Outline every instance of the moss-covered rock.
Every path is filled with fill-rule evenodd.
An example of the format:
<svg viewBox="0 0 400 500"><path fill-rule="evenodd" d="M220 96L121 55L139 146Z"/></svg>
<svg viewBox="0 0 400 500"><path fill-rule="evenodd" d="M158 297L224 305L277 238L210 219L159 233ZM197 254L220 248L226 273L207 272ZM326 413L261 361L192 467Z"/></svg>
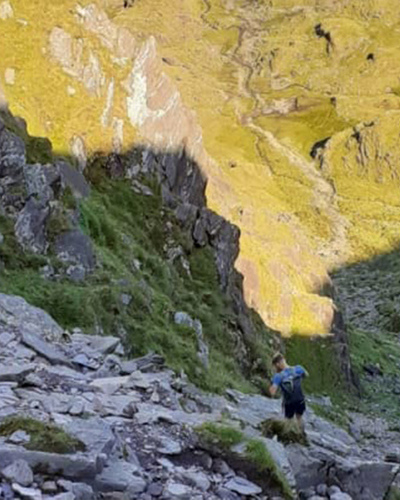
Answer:
<svg viewBox="0 0 400 500"><path fill-rule="evenodd" d="M30 436L30 441L24 445L27 449L46 452L62 454L75 453L79 451L85 451L85 445L79 440L71 436L58 427L50 424L44 423L28 417L18 416L11 416L0 422L0 435L6 437L10 436L17 431L24 431Z"/></svg>

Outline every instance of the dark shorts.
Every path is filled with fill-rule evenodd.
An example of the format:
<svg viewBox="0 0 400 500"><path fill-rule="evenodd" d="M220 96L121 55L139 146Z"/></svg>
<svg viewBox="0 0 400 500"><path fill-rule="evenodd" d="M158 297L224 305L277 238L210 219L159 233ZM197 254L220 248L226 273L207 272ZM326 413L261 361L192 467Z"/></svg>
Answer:
<svg viewBox="0 0 400 500"><path fill-rule="evenodd" d="M306 409L306 406L305 401L304 401L297 403L285 404L284 407L285 418L291 419L292 418L296 415L301 416L303 415Z"/></svg>

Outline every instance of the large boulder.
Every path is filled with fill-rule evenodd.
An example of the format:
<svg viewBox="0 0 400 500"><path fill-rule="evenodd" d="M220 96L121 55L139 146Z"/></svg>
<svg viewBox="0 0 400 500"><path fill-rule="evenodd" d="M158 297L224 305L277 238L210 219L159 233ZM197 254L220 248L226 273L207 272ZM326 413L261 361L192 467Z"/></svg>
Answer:
<svg viewBox="0 0 400 500"><path fill-rule="evenodd" d="M28 328L30 331L34 331L41 336L53 340L59 340L63 334L63 330L46 312L27 303L23 298L10 295L0 294L0 332L3 328L8 330L12 328L21 332Z"/></svg>
<svg viewBox="0 0 400 500"><path fill-rule="evenodd" d="M15 235L18 241L25 251L28 251L39 254L44 254L47 250L48 244L46 236L46 223L50 214L50 208L44 203L33 198L30 198L27 202L22 210L18 215L15 225Z"/></svg>

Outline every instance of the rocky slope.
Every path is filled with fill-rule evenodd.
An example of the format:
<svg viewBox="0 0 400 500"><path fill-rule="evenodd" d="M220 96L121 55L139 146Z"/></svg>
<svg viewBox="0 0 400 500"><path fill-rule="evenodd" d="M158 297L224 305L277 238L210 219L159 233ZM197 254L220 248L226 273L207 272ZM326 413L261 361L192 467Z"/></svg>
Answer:
<svg viewBox="0 0 400 500"><path fill-rule="evenodd" d="M297 444L283 445L276 439L264 438L259 425L267 418L277 418L280 413L280 403L260 396L250 396L231 390L223 396L214 396L204 393L165 367L161 356L151 355L127 361L119 338L107 336L89 336L76 329L66 332L45 312L29 305L21 298L0 294L0 397L0 490L3 498L77 500L81 499L194 500L231 500L288 498L299 493L301 498L341 500L383 499L390 489L395 495L398 472L398 432L386 432L386 446L367 438L366 430L373 422L353 416L353 437L343 430L309 412L307 419L307 446ZM364 426L357 435L354 430L356 424Z"/></svg>
<svg viewBox="0 0 400 500"><path fill-rule="evenodd" d="M335 2L303 0L299 1L199 0L171 1L139 0L125 10L120 0L83 1L69 0L55 3L3 0L0 5L0 23L3 41L0 68L0 84L13 112L26 118L33 135L49 137L58 153L72 154L82 170L93 151L120 152L135 143L171 151L185 149L208 177L207 197L210 208L242 229L238 269L242 271L247 305L256 308L266 324L285 333L311 334L329 332L335 313L328 274L333 268L393 249L398 243L399 214L396 124L399 111L396 26L399 20L396 0Z"/></svg>

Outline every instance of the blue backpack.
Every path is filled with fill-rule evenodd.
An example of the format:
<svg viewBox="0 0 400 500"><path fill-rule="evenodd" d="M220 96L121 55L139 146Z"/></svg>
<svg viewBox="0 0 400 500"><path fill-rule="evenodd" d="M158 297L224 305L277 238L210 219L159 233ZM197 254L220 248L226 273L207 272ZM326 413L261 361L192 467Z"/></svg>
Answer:
<svg viewBox="0 0 400 500"><path fill-rule="evenodd" d="M297 373L294 368L290 368L288 372L283 375L280 385L285 404L291 404L302 403L304 400L304 396L301 385L302 375Z"/></svg>

